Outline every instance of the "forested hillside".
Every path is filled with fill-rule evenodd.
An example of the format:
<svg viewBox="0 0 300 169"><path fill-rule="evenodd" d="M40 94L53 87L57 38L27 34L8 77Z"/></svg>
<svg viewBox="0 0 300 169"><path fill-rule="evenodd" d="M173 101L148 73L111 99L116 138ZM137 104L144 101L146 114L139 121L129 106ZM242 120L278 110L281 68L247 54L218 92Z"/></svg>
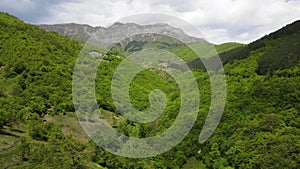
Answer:
<svg viewBox="0 0 300 169"><path fill-rule="evenodd" d="M8 14L0 13L0 151L0 168L107 168L111 169L128 168L182 168L186 169L199 168L239 168L243 169L248 168L283 168L296 169L300 168L300 71L299 21L294 23L280 30L250 44L245 46L237 44L227 45L233 49L228 51L221 46L217 50L221 51L220 57L224 64L227 82L227 96L226 107L221 122L212 137L203 144L199 144L198 138L210 106L210 84L208 76L198 60L189 62L199 87L201 104L197 120L192 130L182 142L172 149L163 154L151 158L137 159L121 157L112 154L95 145L83 132L78 122L74 109L72 99L72 77L74 65L82 46L76 42L27 24ZM133 105L139 110L147 110L150 105L148 98L151 91L158 88L166 93L167 106L161 117L152 123L138 124L125 119L117 112L112 100L110 90L112 76L118 65L125 58L113 52L107 52L99 66L96 82L96 96L99 107L104 114L105 119L118 131L131 137L150 137L165 131L172 125L180 107L180 96L179 89L174 79L165 72L158 70L146 70L138 74L133 80L129 88ZM192 52L179 50L172 48L171 52L181 52L179 56Z"/></svg>
<svg viewBox="0 0 300 169"><path fill-rule="evenodd" d="M83 166L87 166L87 162L82 162L87 158L83 155L85 146L69 137L64 135L60 128L56 125L52 123L43 123L43 117L47 114L55 115L65 113L73 110L71 87L73 67L81 47L77 43L62 37L55 33L47 33L35 26L27 24L8 14L0 13L0 109L0 141L1 150L0 155L0 168L8 168L12 167L21 168L79 168Z"/></svg>
<svg viewBox="0 0 300 169"><path fill-rule="evenodd" d="M1 13L0 28L1 34L0 49L0 64L1 68L0 73L1 79L0 83L1 87L1 100L14 104L7 107L4 113L8 113L9 117L3 118L1 124L6 125L12 123L17 114L16 110L21 109L22 113L18 115L25 117L29 116L33 113L42 116L51 110L52 114L74 110L71 100L71 76L73 71L73 67L77 56L80 50L80 45L72 41L62 37L54 33L48 33L34 26L29 25L9 15Z"/></svg>

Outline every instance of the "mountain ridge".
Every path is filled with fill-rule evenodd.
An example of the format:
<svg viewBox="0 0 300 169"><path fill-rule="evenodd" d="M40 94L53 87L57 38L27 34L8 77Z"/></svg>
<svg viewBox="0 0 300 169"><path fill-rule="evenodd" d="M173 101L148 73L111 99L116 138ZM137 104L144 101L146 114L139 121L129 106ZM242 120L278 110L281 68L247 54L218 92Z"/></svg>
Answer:
<svg viewBox="0 0 300 169"><path fill-rule="evenodd" d="M129 31L134 31L142 33L146 31L148 32L151 31L155 33L170 34L181 40L185 43L203 42L207 41L202 38L192 37L194 36L189 35L179 28L175 28L165 23L152 24L148 25L141 25L134 23L123 23L117 22L107 27L107 28L99 26L94 27L86 24L69 23L49 25L45 24L36 25L39 27L46 30L47 31L53 31L58 33L63 36L65 36L74 40L76 40L82 43L86 42L92 35L98 31L107 31L111 30L118 31L124 31L121 33L125 34L129 34L132 33ZM90 31L85 31L88 29ZM160 32L163 30L165 32Z"/></svg>

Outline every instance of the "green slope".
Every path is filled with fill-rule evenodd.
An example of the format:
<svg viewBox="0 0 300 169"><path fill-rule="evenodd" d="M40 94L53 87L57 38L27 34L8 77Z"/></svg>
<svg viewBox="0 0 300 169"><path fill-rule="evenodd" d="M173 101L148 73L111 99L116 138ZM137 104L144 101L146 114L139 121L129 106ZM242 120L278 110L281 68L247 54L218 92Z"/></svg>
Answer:
<svg viewBox="0 0 300 169"><path fill-rule="evenodd" d="M115 45L111 50L123 56L127 56L133 53L144 49L155 48L167 50L175 54L180 57L187 62L191 61L199 57L208 58L217 54L220 54L239 47L243 47L243 44L232 42L216 45L211 44L207 42L197 42L193 43L185 44L179 41L169 37L160 35L147 35L142 37L138 36L132 37L133 40L126 39L119 43ZM195 52L199 54L199 56L195 56ZM193 49L194 51L190 50Z"/></svg>
<svg viewBox="0 0 300 169"><path fill-rule="evenodd" d="M226 43L218 45L213 45L205 43L196 43L188 44L189 47L185 46L185 45L177 47L172 48L171 51L182 58L187 62L189 62L199 57L200 56L202 58L208 58L214 56L214 55L223 53L239 47L244 46L241 44L231 42L233 43ZM200 55L198 56L194 55L196 54L189 48L192 48L196 52Z"/></svg>
<svg viewBox="0 0 300 169"><path fill-rule="evenodd" d="M233 42L227 42L229 43L218 44L220 45L215 45L215 48L217 52L218 53L220 54L226 52L230 50L232 50L239 47L243 46L244 45L239 43Z"/></svg>
<svg viewBox="0 0 300 169"><path fill-rule="evenodd" d="M300 60L299 53L300 46L299 39L300 34L299 29L300 25L300 21L297 21L279 30L249 44L235 48L219 54L221 60L223 64L232 63L236 60L241 60L249 57L251 53L257 50L262 49L267 49L258 59L257 57L258 66L256 70L256 73L263 75L274 72L277 70L280 70L290 68L298 64ZM200 68L204 70L205 68L200 59L195 59L188 63L190 67L195 68ZM207 59L213 59L218 56L215 56Z"/></svg>

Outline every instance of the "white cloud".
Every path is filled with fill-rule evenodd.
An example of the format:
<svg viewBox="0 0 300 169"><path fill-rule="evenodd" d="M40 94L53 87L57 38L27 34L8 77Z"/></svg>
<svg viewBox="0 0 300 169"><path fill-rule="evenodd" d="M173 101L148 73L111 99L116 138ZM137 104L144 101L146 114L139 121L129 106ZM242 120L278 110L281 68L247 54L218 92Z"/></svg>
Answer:
<svg viewBox="0 0 300 169"><path fill-rule="evenodd" d="M73 22L90 24L96 26L107 26L120 18L131 15L143 13L160 13L167 14L181 18L195 25L207 38L210 42L219 43L229 41L235 41L247 43L257 39L266 34L276 30L283 26L300 18L300 0L235 0L100 0L64 0L51 5L48 10L50 14L41 16L37 22L40 23L58 23ZM34 0L22 0L24 1L35 2Z"/></svg>

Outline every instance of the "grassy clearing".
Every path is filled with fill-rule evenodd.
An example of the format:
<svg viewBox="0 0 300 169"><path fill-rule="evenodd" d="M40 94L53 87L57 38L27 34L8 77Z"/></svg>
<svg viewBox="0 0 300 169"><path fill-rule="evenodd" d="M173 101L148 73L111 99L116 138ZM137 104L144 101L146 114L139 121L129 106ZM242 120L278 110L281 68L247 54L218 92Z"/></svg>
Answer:
<svg viewBox="0 0 300 169"><path fill-rule="evenodd" d="M224 53L225 52L236 48L239 47L243 46L244 45L239 43L233 42L227 42L229 43L218 44L220 45L215 45L216 52L217 51L220 55L220 53Z"/></svg>
<svg viewBox="0 0 300 169"><path fill-rule="evenodd" d="M15 155L15 146L19 140L21 136L23 136L25 133L25 126L22 124L17 124L12 127L8 127L6 126L1 130L0 131L0 168L9 168L13 166L17 165L20 160L18 159L19 157Z"/></svg>
<svg viewBox="0 0 300 169"><path fill-rule="evenodd" d="M60 127L62 131L65 135L69 135L76 140L81 141L79 142L87 143L89 140L89 138L84 131L79 122L77 118L76 113L72 112L69 112L64 115L62 114L53 116L47 115L43 118L47 121L45 122L52 122L56 124Z"/></svg>

